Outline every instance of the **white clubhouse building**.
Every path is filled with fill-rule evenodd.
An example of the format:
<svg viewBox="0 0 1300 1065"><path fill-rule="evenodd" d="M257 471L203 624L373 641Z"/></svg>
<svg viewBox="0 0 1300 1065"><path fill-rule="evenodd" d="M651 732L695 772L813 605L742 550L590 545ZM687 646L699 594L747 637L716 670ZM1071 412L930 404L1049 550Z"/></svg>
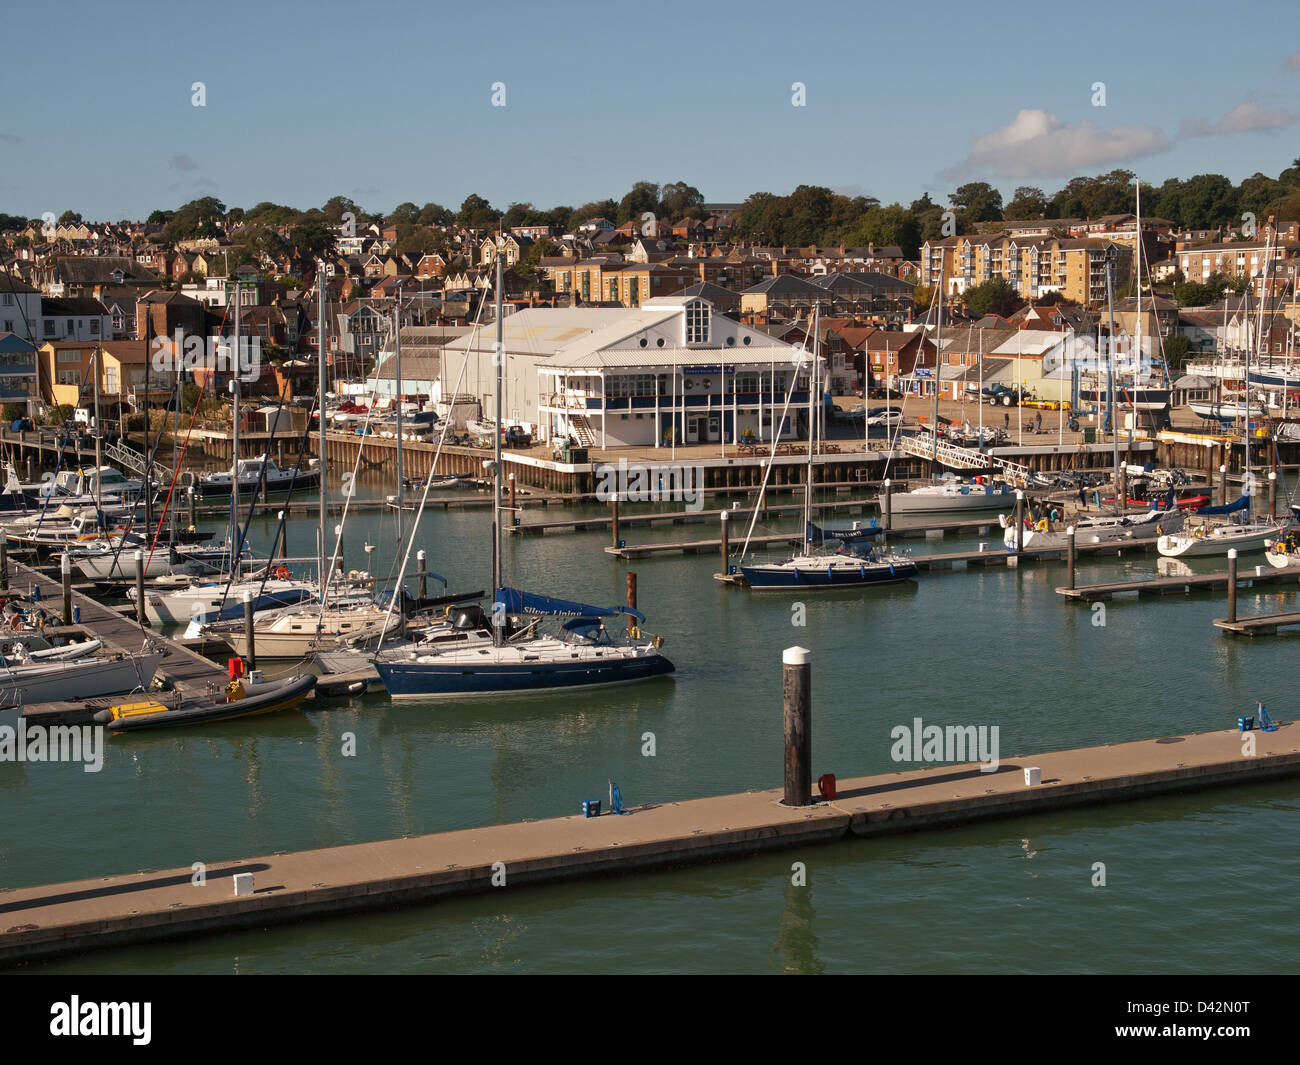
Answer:
<svg viewBox="0 0 1300 1065"><path fill-rule="evenodd" d="M668 446L673 443L771 441L775 423L782 439L795 437L806 422L808 375L806 355L798 348L715 313L711 303L699 298L657 297L636 308L528 308L507 316L503 321L504 369L503 421L530 425L542 440L572 439L590 446ZM484 417L493 416L495 325L490 324L445 347L440 370L440 396L480 401Z"/></svg>

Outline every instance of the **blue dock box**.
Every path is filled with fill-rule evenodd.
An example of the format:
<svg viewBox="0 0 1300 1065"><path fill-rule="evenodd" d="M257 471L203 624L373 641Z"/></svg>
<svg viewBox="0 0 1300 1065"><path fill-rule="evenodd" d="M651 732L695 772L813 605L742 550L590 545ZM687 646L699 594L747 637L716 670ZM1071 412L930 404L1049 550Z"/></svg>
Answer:
<svg viewBox="0 0 1300 1065"><path fill-rule="evenodd" d="M600 816L601 800L583 800L583 815L588 818Z"/></svg>

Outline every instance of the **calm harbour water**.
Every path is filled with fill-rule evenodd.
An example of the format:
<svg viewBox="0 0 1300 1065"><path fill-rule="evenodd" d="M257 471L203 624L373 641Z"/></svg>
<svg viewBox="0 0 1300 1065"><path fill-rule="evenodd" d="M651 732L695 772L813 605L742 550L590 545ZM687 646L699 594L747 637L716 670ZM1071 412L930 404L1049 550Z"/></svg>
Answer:
<svg viewBox="0 0 1300 1065"><path fill-rule="evenodd" d="M598 602L622 602L626 570L638 572L640 605L679 670L674 678L592 693L452 704L391 703L383 695L335 701L254 721L111 740L100 774L71 765L0 764L0 886L16 886L574 813L617 780L628 803L662 802L781 784L780 650L797 643L813 649L814 771L848 776L892 770L890 729L911 722L999 726L1002 756L1231 726L1260 699L1279 717L1292 718L1295 638L1229 642L1210 626L1224 599L1205 595L1107 604L1104 626L1053 594L1065 571L1060 563L936 575L894 588L807 598L807 626L792 626L792 597L727 588L713 582L714 555L615 561L602 552L608 532L506 540L507 580L536 591ZM1039 816L885 840L848 843L672 872L501 893L421 907L85 956L38 967L41 972L1053 972L1286 971L1300 949L1300 932L1282 887L1300 876L1300 855L1293 844L1300 784L1288 782ZM489 511L428 511L418 541L454 591L488 586ZM369 510L348 519L347 566L361 569L369 541L371 572L389 574L396 549L394 518ZM1081 581L1153 573L1155 556L1081 562ZM715 536L712 524L626 528L628 542ZM1294 592L1241 593L1242 613L1286 608ZM313 521L294 518L290 552L313 553ZM958 550L976 540L903 541L914 552ZM530 508L525 522L600 512ZM808 888L790 887L791 862L807 863ZM253 522L254 546L270 541L271 520ZM1108 886L1092 887L1092 863L1105 862ZM655 732L657 756L641 756L643 732ZM357 755L342 756L343 733L356 733ZM760 523L763 532L797 527L793 521ZM384 491L359 480L359 497Z"/></svg>

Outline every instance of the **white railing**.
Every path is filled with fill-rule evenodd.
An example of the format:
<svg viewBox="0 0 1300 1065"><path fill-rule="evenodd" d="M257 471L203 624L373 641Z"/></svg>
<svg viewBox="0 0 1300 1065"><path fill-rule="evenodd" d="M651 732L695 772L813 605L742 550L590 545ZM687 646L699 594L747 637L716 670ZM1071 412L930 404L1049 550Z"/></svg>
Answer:
<svg viewBox="0 0 1300 1065"><path fill-rule="evenodd" d="M941 439L936 442L933 434L900 435L898 445L907 453L923 459L935 459L942 464L953 468L979 470L994 468L1016 483L1027 484L1032 472L1027 466L974 449L966 448Z"/></svg>

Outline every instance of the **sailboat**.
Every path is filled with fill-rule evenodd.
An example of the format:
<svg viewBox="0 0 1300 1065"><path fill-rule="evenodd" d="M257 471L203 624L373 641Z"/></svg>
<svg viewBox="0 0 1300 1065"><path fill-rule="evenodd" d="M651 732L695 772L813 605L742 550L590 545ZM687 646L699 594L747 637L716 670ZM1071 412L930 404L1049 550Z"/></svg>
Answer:
<svg viewBox="0 0 1300 1065"><path fill-rule="evenodd" d="M479 694L527 694L640 681L674 672L675 667L660 651L662 638L641 633L644 616L630 607L599 607L501 586L502 477L501 440L499 432L495 436L493 472L494 492L492 552L492 585L495 597L490 626L491 640L448 641L378 652L373 664L393 699L432 698ZM502 350L503 312L502 256L498 255L496 279L496 350ZM634 622L626 636L606 629L602 619L627 614ZM501 424L504 359L496 361L496 424ZM539 627L544 618L566 618L555 635L543 633Z"/></svg>
<svg viewBox="0 0 1300 1065"><path fill-rule="evenodd" d="M814 310L812 334L813 338L809 390L809 440L804 501L804 519L805 537L802 552L778 563L742 565L740 570L746 584L753 590L791 590L813 588L842 588L899 582L910 578L918 572L916 564L907 558L853 542L844 543L840 551L833 553L815 553L813 542L820 530L812 523L811 506L813 479L813 458L816 436L816 404L818 373L817 335L818 311Z"/></svg>

